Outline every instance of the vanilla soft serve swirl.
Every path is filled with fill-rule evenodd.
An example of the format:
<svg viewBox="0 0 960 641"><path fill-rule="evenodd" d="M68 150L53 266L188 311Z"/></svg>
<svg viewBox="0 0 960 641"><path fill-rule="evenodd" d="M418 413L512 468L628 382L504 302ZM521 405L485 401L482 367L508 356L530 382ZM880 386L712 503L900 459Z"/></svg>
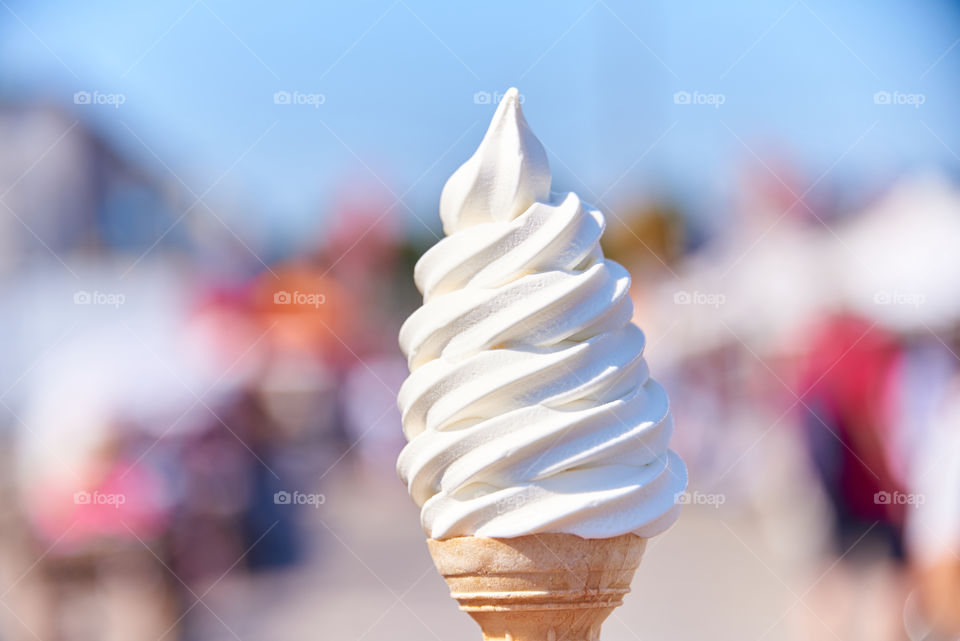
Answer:
<svg viewBox="0 0 960 641"><path fill-rule="evenodd" d="M398 472L419 506L426 534L436 539L465 535L508 537L551 532L575 534L587 538L607 538L630 532L649 537L666 529L677 516L676 497L686 488L686 469L680 458L667 447L674 426L664 389L650 377L642 352L646 337L631 321L633 306L628 294L630 279L624 267L604 258L598 242L605 226L602 214L581 202L574 193L550 196L551 179L545 151L524 120L516 88L507 91L477 152L445 183L439 210L447 236L425 254L416 266L415 280L425 302L403 325L399 340L412 372L398 393L407 443L398 461Z"/></svg>

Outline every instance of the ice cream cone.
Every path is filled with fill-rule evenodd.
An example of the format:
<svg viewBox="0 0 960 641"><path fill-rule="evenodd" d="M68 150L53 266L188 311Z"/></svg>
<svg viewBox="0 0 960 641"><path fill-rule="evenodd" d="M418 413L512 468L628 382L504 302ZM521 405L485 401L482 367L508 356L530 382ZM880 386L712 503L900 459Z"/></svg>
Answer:
<svg viewBox="0 0 960 641"><path fill-rule="evenodd" d="M604 539L585 539L569 534L539 534L507 539L466 536L442 540L428 539L429 550L440 573L448 583L453 598L481 627L485 641L598 641L601 624L622 601L645 549L646 539L630 534Z"/></svg>

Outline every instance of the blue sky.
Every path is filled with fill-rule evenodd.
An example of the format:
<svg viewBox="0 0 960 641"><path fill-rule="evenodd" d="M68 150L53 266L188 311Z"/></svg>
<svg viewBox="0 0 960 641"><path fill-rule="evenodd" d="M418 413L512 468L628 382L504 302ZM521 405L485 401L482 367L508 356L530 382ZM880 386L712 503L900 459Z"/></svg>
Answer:
<svg viewBox="0 0 960 641"><path fill-rule="evenodd" d="M960 10L949 3L864 2L838 3L813 0L672 3L623 1L442 3L413 0L347 3L283 0L273 3L195 0L137 3L115 1L50 3L6 0L0 8L0 94L9 100L45 99L59 104L96 126L125 150L165 174L164 163L198 194L220 179L205 199L239 208L249 217L294 233L324 216L345 181L367 180L403 198L404 203L434 225L440 188L448 175L473 151L493 110L474 95L519 86L529 122L550 151L555 187L613 203L635 194L669 193L701 216L713 216L740 162L779 148L797 159L812 180L829 169L830 179L882 180L911 169L934 166L955 174L960 164L960 130L956 116L960 102ZM72 104L75 91L123 94L122 106ZM874 104L875 91L923 96L921 106ZM274 104L276 91L322 95L323 104ZM722 96L721 106L674 103L677 91Z"/></svg>

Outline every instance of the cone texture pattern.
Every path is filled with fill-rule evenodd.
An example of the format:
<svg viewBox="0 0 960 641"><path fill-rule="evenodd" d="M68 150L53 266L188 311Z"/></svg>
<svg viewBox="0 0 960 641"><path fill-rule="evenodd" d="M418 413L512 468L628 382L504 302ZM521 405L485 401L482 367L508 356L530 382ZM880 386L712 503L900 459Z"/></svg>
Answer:
<svg viewBox="0 0 960 641"><path fill-rule="evenodd" d="M442 540L428 539L428 545L436 566L450 587L452 597L481 627L485 641L597 641L602 623L629 591L632 578L642 558L646 539L631 534L605 539L584 539L570 534L538 534L506 539L467 536Z"/></svg>

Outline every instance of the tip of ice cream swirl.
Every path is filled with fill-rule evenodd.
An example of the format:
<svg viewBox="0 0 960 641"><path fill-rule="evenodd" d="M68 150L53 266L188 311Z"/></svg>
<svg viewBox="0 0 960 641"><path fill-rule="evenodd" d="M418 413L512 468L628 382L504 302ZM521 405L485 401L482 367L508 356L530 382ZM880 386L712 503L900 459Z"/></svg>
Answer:
<svg viewBox="0 0 960 641"><path fill-rule="evenodd" d="M441 196L440 213L445 234L449 235L475 225L495 221L508 221L519 215L532 204L549 198L551 176L545 150L528 126L521 109L521 99L517 88L511 88L505 94L480 145L472 157L453 174L444 187Z"/></svg>
<svg viewBox="0 0 960 641"><path fill-rule="evenodd" d="M408 443L398 460L398 471L421 510L423 526L433 539L464 535L507 537L559 531L589 538L611 537L630 532L649 537L667 528L677 516L677 496L686 489L686 468L668 446L673 427L666 393L650 376L642 355L646 337L633 323L628 274L620 265L604 258L598 242L605 226L603 215L571 194L551 198L549 165L543 148L523 118L517 89L507 91L476 153L446 182L441 199L441 216L447 236L425 254L416 266L415 279L425 302L402 326L399 342L412 370L398 398Z"/></svg>

